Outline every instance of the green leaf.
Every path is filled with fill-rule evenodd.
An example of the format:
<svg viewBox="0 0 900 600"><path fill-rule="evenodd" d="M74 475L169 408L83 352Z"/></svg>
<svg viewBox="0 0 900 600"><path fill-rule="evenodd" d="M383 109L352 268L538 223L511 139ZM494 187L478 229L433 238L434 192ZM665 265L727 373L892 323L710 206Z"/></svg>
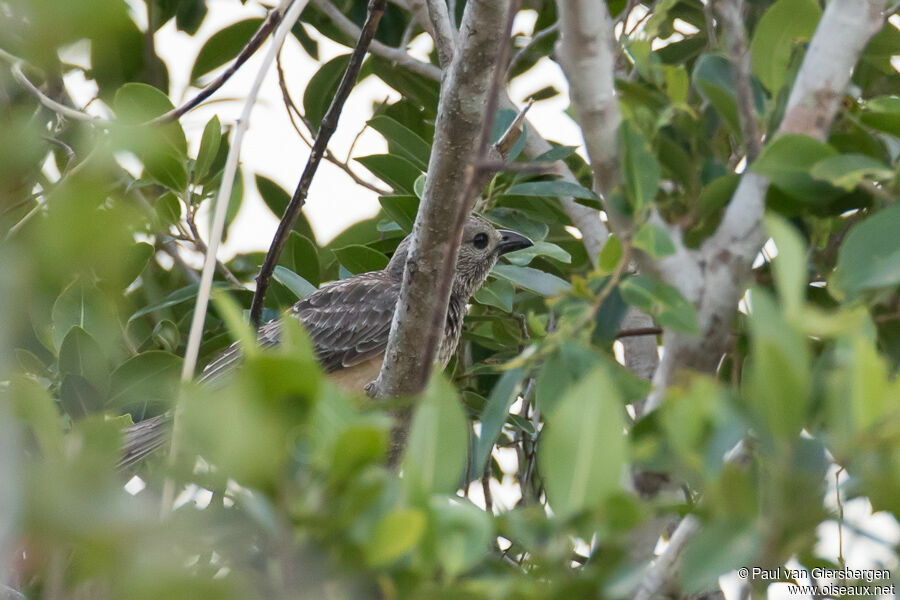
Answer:
<svg viewBox="0 0 900 600"><path fill-rule="evenodd" d="M815 164L810 173L815 179L826 181L832 185L843 189L849 192L854 190L860 184L869 179L882 180L891 179L894 175L893 170L881 162L863 154L850 153L852 154L842 154L823 159Z"/></svg>
<svg viewBox="0 0 900 600"><path fill-rule="evenodd" d="M623 121L621 130L623 149L622 158L625 183L631 205L635 214L640 215L654 203L661 176L661 168L647 141L637 127L628 121Z"/></svg>
<svg viewBox="0 0 900 600"><path fill-rule="evenodd" d="M256 186L264 202L276 217L281 218L292 197L284 189L272 180L256 173L255 178Z"/></svg>
<svg viewBox="0 0 900 600"><path fill-rule="evenodd" d="M235 58L259 28L264 20L257 18L244 20L228 26L212 35L202 46L192 67L190 79L194 81Z"/></svg>
<svg viewBox="0 0 900 600"><path fill-rule="evenodd" d="M407 485L410 499L415 502L427 505L427 499L434 493L451 494L456 491L466 460L468 441L468 423L455 390L442 375L438 374L431 379L415 411L403 460L404 481Z"/></svg>
<svg viewBox="0 0 900 600"><path fill-rule="evenodd" d="M810 172L815 164L827 158L837 155L837 151L828 145L808 136L797 134L789 134L780 136L765 146L760 156L751 164L750 169L766 177L781 190L797 199L813 203L820 203L834 198L840 192L827 184L813 179Z"/></svg>
<svg viewBox="0 0 900 600"><path fill-rule="evenodd" d="M340 82L349 63L350 54L338 56L323 64L308 82L304 91L303 100L304 116L309 120L316 132L335 95Z"/></svg>
<svg viewBox="0 0 900 600"><path fill-rule="evenodd" d="M852 228L841 245L835 270L830 281L833 292L844 295L853 300L861 291L895 286L900 280L900 205L892 205L875 213Z"/></svg>
<svg viewBox="0 0 900 600"><path fill-rule="evenodd" d="M755 564L763 542L763 531L757 524L731 521L704 524L698 533L688 544L684 551L683 565L679 571L679 577L685 593L692 594L718 588L718 577L737 568Z"/></svg>
<svg viewBox="0 0 900 600"><path fill-rule="evenodd" d="M286 191L277 183L270 179L256 173L255 178L255 184L260 195L267 206L279 220L282 217L291 199L291 195ZM308 221L304 213L301 212L294 226L293 230L314 242L316 238Z"/></svg>
<svg viewBox="0 0 900 600"><path fill-rule="evenodd" d="M749 404L771 435L778 439L789 439L796 436L804 425L811 391L810 360L809 350L805 337L785 320L785 316L777 307L769 294L761 289L753 289L751 295L752 310L750 319L751 341L751 353L744 370L744 383L742 389Z"/></svg>
<svg viewBox="0 0 900 600"><path fill-rule="evenodd" d="M426 175L427 174L423 173L418 176L413 185L414 189L415 196L420 200L424 195L426 179Z"/></svg>
<svg viewBox="0 0 900 600"><path fill-rule="evenodd" d="M140 83L127 83L117 90L113 104L114 109L121 125L113 129L113 138L124 148L131 150L143 164L147 175L162 185L180 193L185 191L187 184L187 146L184 132L178 120L162 125L135 126L150 120L174 108L168 96L155 87Z"/></svg>
<svg viewBox="0 0 900 600"><path fill-rule="evenodd" d="M533 162L553 162L564 159L574 154L577 150L576 146L557 145L545 152L535 158Z"/></svg>
<svg viewBox="0 0 900 600"><path fill-rule="evenodd" d="M298 274L314 286L318 286L320 282L320 274L318 250L315 244L304 236L292 230L280 258L279 264Z"/></svg>
<svg viewBox="0 0 900 600"><path fill-rule="evenodd" d="M623 248L620 240L612 233L607 240L598 256L598 269L603 273L610 274L615 270L623 254Z"/></svg>
<svg viewBox="0 0 900 600"><path fill-rule="evenodd" d="M489 397L480 418L481 424L481 430L476 443L473 465L476 473L482 472L497 438L508 416L509 408L517 397L525 373L520 367L505 372L495 385Z"/></svg>
<svg viewBox="0 0 900 600"><path fill-rule="evenodd" d="M566 198L567 197L594 200L599 201L599 197L592 191L576 183L563 180L554 180L552 181L539 181L520 183L512 186L506 190L505 195L511 195Z"/></svg>
<svg viewBox="0 0 900 600"><path fill-rule="evenodd" d="M620 283L619 287L622 297L625 301L652 316L659 325L688 333L696 333L698 329L697 313L693 305L684 298L677 289L658 280L646 276L638 275L629 278Z"/></svg>
<svg viewBox="0 0 900 600"><path fill-rule="evenodd" d="M411 551L418 543L425 531L426 523L426 516L423 511L413 508L398 508L386 514L379 520L371 537L366 544L366 552L367 562L374 567L389 565Z"/></svg>
<svg viewBox="0 0 900 600"><path fill-rule="evenodd" d="M301 299L315 292L317 287L299 275L288 269L279 265L274 268L273 277L276 281L287 288L299 299Z"/></svg>
<svg viewBox="0 0 900 600"><path fill-rule="evenodd" d="M391 219L406 233L411 233L416 216L419 204L419 198L412 195L394 195L392 196L383 196L379 197L379 202Z"/></svg>
<svg viewBox="0 0 900 600"><path fill-rule="evenodd" d="M95 287L76 281L64 290L56 300L53 306L51 315L52 325L51 339L55 348L59 348L72 327L77 326L96 337L105 341L105 336L113 326L110 322L110 307Z"/></svg>
<svg viewBox="0 0 900 600"><path fill-rule="evenodd" d="M506 312L511 312L515 293L514 286L508 280L496 278L481 287L473 296L475 300L481 304L495 307Z"/></svg>
<svg viewBox="0 0 900 600"><path fill-rule="evenodd" d="M548 500L555 514L562 518L567 518L587 509L600 506L607 497L618 490L627 452L622 402L618 390L604 369L596 369L566 393L548 417L538 455L541 471L545 477Z"/></svg>
<svg viewBox="0 0 900 600"><path fill-rule="evenodd" d="M890 133L896 136L900 136L900 98L892 96L882 96L870 100L866 102L864 111L861 116L861 119L864 124L884 132Z"/></svg>
<svg viewBox="0 0 900 600"><path fill-rule="evenodd" d="M119 119L127 125L138 125L173 110L174 106L167 95L155 87L141 83L126 83L117 90L113 104L114 111ZM136 131L132 128L130 133L159 132L166 141L181 155L185 155L187 151L187 145L185 135L181 126L177 120L163 125L149 126Z"/></svg>
<svg viewBox="0 0 900 600"><path fill-rule="evenodd" d="M65 412L73 421L81 419L89 415L101 412L103 408L103 396L88 380L79 375L70 373L63 376L62 382L60 386L60 404Z"/></svg>
<svg viewBox="0 0 900 600"><path fill-rule="evenodd" d="M60 375L78 375L102 393L107 389L109 374L109 370L106 358L99 344L81 327L77 325L71 328L63 340L59 352L58 368Z"/></svg>
<svg viewBox="0 0 900 600"><path fill-rule="evenodd" d="M166 192L156 200L154 211L161 227L167 230L169 226L176 224L180 221L182 213L182 205L176 196L171 192Z"/></svg>
<svg viewBox="0 0 900 600"><path fill-rule="evenodd" d="M736 99L734 69L732 63L727 59L721 56L712 54L705 54L696 61L692 75L692 84L726 121L732 132L739 140L742 135L738 115ZM754 105L757 113L763 113L765 104L764 95L758 83L751 81L751 86L754 98Z"/></svg>
<svg viewBox="0 0 900 600"><path fill-rule="evenodd" d="M795 44L811 39L821 14L821 9L817 0L778 0L766 12L759 21L755 29L750 47L753 73L773 94L778 92L786 82L789 64Z"/></svg>
<svg viewBox="0 0 900 600"><path fill-rule="evenodd" d="M384 269L387 265L389 260L387 256L367 246L359 245L351 245L333 250L338 261L351 273L356 274Z"/></svg>
<svg viewBox="0 0 900 600"><path fill-rule="evenodd" d="M163 350L172 353L176 353L181 343L181 334L176 324L168 319L163 319L155 325L151 335L154 344Z"/></svg>
<svg viewBox="0 0 900 600"><path fill-rule="evenodd" d="M566 292L572 287L568 282L556 276L534 268L500 264L494 267L493 274L509 281L517 286L542 296L555 296Z"/></svg>
<svg viewBox="0 0 900 600"><path fill-rule="evenodd" d="M217 155L221 143L222 133L221 124L217 116L213 116L206 124L201 138L200 146L194 166L193 181L198 182L203 181Z"/></svg>
<svg viewBox="0 0 900 600"><path fill-rule="evenodd" d="M177 395L182 359L167 352L151 351L139 354L131 358L114 370L110 378L110 392L107 405L121 411L131 413L136 421L160 414L172 406Z"/></svg>
<svg viewBox="0 0 900 600"><path fill-rule="evenodd" d="M368 121L368 125L383 135L388 143L389 153L399 155L405 158L422 170L426 170L429 162L431 149L428 143L410 129L393 119L383 115L377 115Z"/></svg>
<svg viewBox="0 0 900 600"><path fill-rule="evenodd" d="M480 562L488 552L490 542L493 538L493 524L489 514L468 501L457 498L448 499L443 497L434 497L430 505L434 529L434 541L438 558L443 572L452 578L463 573Z"/></svg>
<svg viewBox="0 0 900 600"><path fill-rule="evenodd" d="M536 257L545 257L553 259L563 263L570 264L572 259L571 255L563 249L555 244L543 241L536 241L533 245L527 248L503 255L505 259L512 264L519 266L526 266Z"/></svg>
<svg viewBox="0 0 900 600"><path fill-rule="evenodd" d="M489 221L502 228L506 228L521 233L530 239L535 242L545 239L549 232L549 228L548 224L532 216L528 213L522 210L504 207L499 207L494 209L486 216Z"/></svg>
<svg viewBox="0 0 900 600"><path fill-rule="evenodd" d="M667 232L659 226L644 223L633 237L632 242L634 247L644 251L651 257L655 259L674 254L676 250Z"/></svg>
<svg viewBox="0 0 900 600"><path fill-rule="evenodd" d="M171 293L158 303L142 308L131 315L129 319L129 323L138 318L151 313L161 311L165 309L182 303L191 300L196 297L199 288L199 284L191 284L178 289ZM224 282L213 282L213 288L227 288L232 286Z"/></svg>
<svg viewBox="0 0 900 600"><path fill-rule="evenodd" d="M387 433L384 428L373 424L359 423L345 428L335 441L333 458L329 475L332 481L343 481L349 478L363 467L367 465L380 462L385 456L388 444Z"/></svg>
<svg viewBox="0 0 900 600"><path fill-rule="evenodd" d="M395 192L415 195L415 183L421 173L418 167L404 158L396 155L370 155L354 159L377 177L392 187Z"/></svg>
<svg viewBox="0 0 900 600"><path fill-rule="evenodd" d="M807 262L806 245L797 231L786 220L773 216L768 216L765 221L766 231L773 237L779 253L773 263L775 282L786 313L788 315L798 315L804 299L804 294L807 282Z"/></svg>

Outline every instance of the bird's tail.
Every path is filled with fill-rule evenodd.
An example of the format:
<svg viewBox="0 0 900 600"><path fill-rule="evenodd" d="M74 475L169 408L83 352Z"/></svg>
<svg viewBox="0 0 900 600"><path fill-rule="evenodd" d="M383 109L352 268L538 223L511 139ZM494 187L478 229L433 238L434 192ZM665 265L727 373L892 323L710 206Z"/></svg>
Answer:
<svg viewBox="0 0 900 600"><path fill-rule="evenodd" d="M141 421L124 429L123 434L122 455L117 465L119 469L127 469L135 464L164 445L169 441L172 429L171 423L173 419L171 411L164 414Z"/></svg>

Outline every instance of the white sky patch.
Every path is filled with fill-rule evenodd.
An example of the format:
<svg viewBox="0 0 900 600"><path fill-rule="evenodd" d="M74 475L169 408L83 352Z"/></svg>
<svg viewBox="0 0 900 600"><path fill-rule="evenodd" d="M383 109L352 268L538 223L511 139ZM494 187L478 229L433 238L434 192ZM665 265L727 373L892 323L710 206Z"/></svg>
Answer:
<svg viewBox="0 0 900 600"><path fill-rule="evenodd" d="M134 496L141 492L142 490L146 488L146 483L139 476L135 475L125 484L124 488L130 495Z"/></svg>

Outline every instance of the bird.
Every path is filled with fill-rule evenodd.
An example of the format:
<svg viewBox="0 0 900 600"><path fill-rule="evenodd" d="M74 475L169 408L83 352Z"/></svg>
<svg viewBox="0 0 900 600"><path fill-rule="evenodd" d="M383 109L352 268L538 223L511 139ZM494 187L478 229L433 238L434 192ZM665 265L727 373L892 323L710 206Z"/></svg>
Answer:
<svg viewBox="0 0 900 600"><path fill-rule="evenodd" d="M385 269L360 274L324 285L318 290L295 303L282 318L298 318L311 339L317 361L334 385L348 391L363 391L378 376L390 333L394 312L400 293L411 235L401 241ZM435 366L442 370L454 354L459 341L469 299L484 283L500 256L533 246L531 239L514 231L497 229L480 217L470 215L465 222L452 283L444 329L436 355ZM166 443L171 412L138 422L125 429L119 468L126 468L138 462ZM237 342L214 358L204 369L199 378L201 385L222 386L244 358ZM277 319L260 326L257 343L264 348L280 344L282 321Z"/></svg>

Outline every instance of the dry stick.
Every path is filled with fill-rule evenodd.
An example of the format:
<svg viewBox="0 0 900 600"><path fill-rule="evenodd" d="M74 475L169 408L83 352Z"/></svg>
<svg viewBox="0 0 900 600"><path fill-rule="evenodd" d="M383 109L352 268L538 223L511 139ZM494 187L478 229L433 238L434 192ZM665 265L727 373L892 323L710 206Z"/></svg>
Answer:
<svg viewBox="0 0 900 600"><path fill-rule="evenodd" d="M345 102L356 81L362 62L385 8L386 0L370 0L367 11L367 16L358 40L337 91L322 121L305 168L289 204L286 208L256 281L257 285L250 309L250 322L255 327L259 327L265 294L279 257L299 215L308 193L312 180L324 154L329 140L334 132Z"/></svg>
<svg viewBox="0 0 900 600"><path fill-rule="evenodd" d="M194 309L181 376L181 381L188 381L193 378L217 260L216 255L222 237L227 210L238 166L239 155L243 137L249 125L249 119L264 78L291 27L307 4L307 0L283 0L278 10L283 10L290 5L286 15L277 32L258 72L251 88L234 132L234 137L227 156L222 178L216 201L208 248L203 266L197 299ZM174 482L170 477L164 481L161 509L163 516L172 508L174 497ZM174 464L178 449L177 443L179 430L179 404L175 405L173 431L169 452L169 463Z"/></svg>

